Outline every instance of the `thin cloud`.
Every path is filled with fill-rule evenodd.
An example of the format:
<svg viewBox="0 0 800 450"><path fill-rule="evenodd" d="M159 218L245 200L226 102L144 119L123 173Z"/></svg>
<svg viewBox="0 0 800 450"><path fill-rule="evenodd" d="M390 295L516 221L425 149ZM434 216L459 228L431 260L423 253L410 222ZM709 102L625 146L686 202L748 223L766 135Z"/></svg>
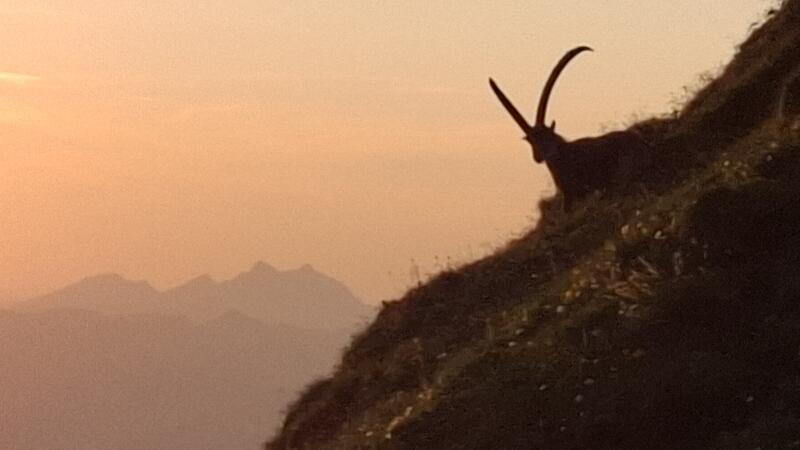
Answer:
<svg viewBox="0 0 800 450"><path fill-rule="evenodd" d="M8 7L0 6L0 17L6 16L10 17L19 16L60 16L59 12L53 10L40 8L22 8Z"/></svg>
<svg viewBox="0 0 800 450"><path fill-rule="evenodd" d="M58 9L34 7L10 7L0 6L0 20L47 20L53 22L86 22L92 20L90 16L84 13Z"/></svg>
<svg viewBox="0 0 800 450"><path fill-rule="evenodd" d="M32 75L9 72L0 72L0 83L4 83L11 84L19 86L23 86L40 81L41 79L40 77Z"/></svg>

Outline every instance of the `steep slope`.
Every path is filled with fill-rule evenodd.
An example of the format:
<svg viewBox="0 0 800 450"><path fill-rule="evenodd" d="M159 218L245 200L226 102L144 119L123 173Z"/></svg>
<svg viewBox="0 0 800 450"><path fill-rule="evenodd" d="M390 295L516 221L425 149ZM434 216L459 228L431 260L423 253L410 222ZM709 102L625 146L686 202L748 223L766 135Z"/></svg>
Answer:
<svg viewBox="0 0 800 450"><path fill-rule="evenodd" d="M658 169L642 188L621 196L591 199L583 210L566 216L543 202L543 219L534 230L491 257L441 275L397 301L386 303L374 323L354 340L333 377L316 383L292 406L280 431L266 447L274 449L381 449L786 448L800 444L800 244L800 121L776 122L776 107L782 89L795 93L800 82L788 78L800 65L800 0L789 0L741 46L737 55L722 75L700 92L678 116L636 124L657 148ZM797 95L788 97L786 111L798 111Z"/></svg>

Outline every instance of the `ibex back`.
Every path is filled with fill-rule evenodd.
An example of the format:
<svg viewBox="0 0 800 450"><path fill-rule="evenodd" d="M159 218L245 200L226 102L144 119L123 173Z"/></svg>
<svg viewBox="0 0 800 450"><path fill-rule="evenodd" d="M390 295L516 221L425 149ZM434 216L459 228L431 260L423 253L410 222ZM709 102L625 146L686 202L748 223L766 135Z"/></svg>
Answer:
<svg viewBox="0 0 800 450"><path fill-rule="evenodd" d="M559 191L563 194L564 209L569 211L573 202L597 190L602 190L614 184L624 184L640 174L642 170L650 164L651 156L649 147L636 132L626 131L613 132L601 136L585 138L569 142L555 132L555 121L548 127L545 122L545 117L548 101L557 78L569 62L582 51L592 51L590 47L582 46L573 49L565 54L553 69L543 89L540 99L534 126L530 126L524 118L491 78L490 83L492 89L508 112L525 133L525 138L532 145L533 159L538 163L545 162Z"/></svg>

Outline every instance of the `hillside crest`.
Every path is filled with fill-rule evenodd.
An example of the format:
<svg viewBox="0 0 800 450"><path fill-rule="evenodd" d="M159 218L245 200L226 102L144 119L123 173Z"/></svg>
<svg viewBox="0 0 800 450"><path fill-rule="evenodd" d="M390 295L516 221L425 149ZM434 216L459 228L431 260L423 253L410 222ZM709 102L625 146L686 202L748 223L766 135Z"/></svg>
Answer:
<svg viewBox="0 0 800 450"><path fill-rule="evenodd" d="M800 232L800 77L800 0L787 0L740 47L731 64L673 116L649 120L633 125L655 146L656 168L639 188L623 196L595 196L574 213L563 215L551 200L542 202L542 220L527 234L488 258L442 273L397 301L387 302L371 326L355 338L332 377L312 384L290 410L268 449L369 449L784 448L800 445L800 254Z"/></svg>

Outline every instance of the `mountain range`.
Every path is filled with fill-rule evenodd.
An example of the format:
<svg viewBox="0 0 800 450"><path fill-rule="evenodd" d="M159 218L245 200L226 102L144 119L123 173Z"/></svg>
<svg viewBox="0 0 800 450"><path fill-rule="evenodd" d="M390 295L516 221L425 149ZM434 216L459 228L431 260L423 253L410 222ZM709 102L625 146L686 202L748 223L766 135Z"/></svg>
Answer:
<svg viewBox="0 0 800 450"><path fill-rule="evenodd" d="M115 450L165 449L259 449L279 423L280 416L302 386L330 372L342 348L370 315L372 309L358 300L346 286L308 266L283 273L259 261L251 269L227 281L217 282L206 276L196 278L181 286L161 292L143 281L130 281L115 273L90 277L57 291L12 305L13 309L0 312L0 449L28 450L49 448Z"/></svg>
<svg viewBox="0 0 800 450"><path fill-rule="evenodd" d="M364 304L342 283L319 272L307 264L296 270L280 271L259 260L251 269L228 280L217 282L207 275L199 276L177 287L164 291L157 290L145 281L130 281L117 274L103 274L89 277L56 291L16 303L11 309L28 312L43 311L59 308L82 309L110 314L133 314L152 313L184 316L197 324L217 317L230 310L235 310L266 323L291 325L305 329L334 330L351 329L373 315L372 308Z"/></svg>

